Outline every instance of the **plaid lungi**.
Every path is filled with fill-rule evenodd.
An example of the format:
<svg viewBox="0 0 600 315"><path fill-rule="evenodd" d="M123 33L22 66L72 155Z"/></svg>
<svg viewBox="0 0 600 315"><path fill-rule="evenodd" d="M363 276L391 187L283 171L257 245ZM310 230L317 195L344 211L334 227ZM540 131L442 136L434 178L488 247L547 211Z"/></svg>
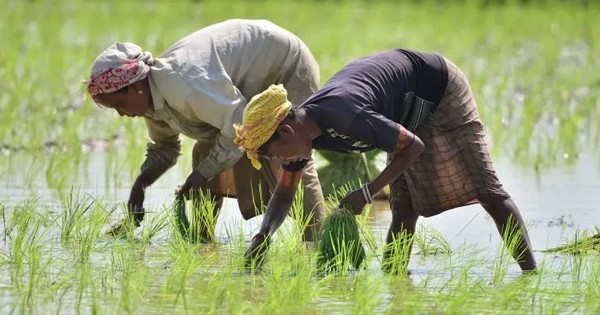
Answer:
<svg viewBox="0 0 600 315"><path fill-rule="evenodd" d="M483 124L480 119L476 103L466 77L460 69L447 59L448 73L448 84L441 101L430 120L418 128L413 132L425 143L425 150L413 164L394 182L390 186L390 203L393 209L401 211L411 211L426 217L435 215L450 209L478 202L478 196L495 195L508 196L498 179L490 158L486 143Z"/></svg>

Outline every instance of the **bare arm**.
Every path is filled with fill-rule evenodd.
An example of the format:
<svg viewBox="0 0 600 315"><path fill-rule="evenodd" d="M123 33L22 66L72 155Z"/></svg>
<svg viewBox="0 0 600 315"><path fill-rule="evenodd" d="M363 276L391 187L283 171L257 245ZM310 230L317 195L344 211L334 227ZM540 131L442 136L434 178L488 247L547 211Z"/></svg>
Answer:
<svg viewBox="0 0 600 315"><path fill-rule="evenodd" d="M416 160L423 151L425 146L421 139L412 133L413 141L401 151L396 153L390 162L382 171L368 186L369 190L373 195L395 180L405 171L412 162Z"/></svg>
<svg viewBox="0 0 600 315"><path fill-rule="evenodd" d="M261 226L257 234L268 235L272 235L281 225L289 213L292 204L296 189L296 186L290 187L285 187L279 181L272 196L267 205L267 207Z"/></svg>
<svg viewBox="0 0 600 315"><path fill-rule="evenodd" d="M298 184L302 174L302 170L294 172L290 172L282 169L274 192L267 205L267 207L259 232L253 237L252 242L245 254L246 264L246 268L253 265L260 266L268 249L271 235L279 228L289 213Z"/></svg>
<svg viewBox="0 0 600 315"><path fill-rule="evenodd" d="M391 183L395 180L408 168L410 164L414 162L423 151L425 147L420 138L402 127L395 154L389 164L375 178L372 182L367 184L367 186L370 195L374 195L385 186ZM362 189L357 189L346 196L339 203L349 205L356 214L360 214L368 201L366 199Z"/></svg>

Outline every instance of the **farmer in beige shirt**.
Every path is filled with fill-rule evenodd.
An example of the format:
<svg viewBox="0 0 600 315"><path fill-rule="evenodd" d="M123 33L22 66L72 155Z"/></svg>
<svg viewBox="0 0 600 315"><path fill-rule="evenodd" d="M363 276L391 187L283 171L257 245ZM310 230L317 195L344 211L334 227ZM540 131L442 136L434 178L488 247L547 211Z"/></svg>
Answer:
<svg viewBox="0 0 600 315"><path fill-rule="evenodd" d="M193 170L179 191L178 197L189 196L189 192L197 189L208 190L216 198L218 213L224 196L237 198L240 210L245 220L261 213L260 205L268 200L275 185L280 161L262 161L266 167L256 170L233 142L236 135L232 125L241 123L242 112L250 98L276 83L283 84L289 92L289 100L298 105L318 88L319 68L308 48L297 36L266 20L229 20L203 28L181 39L156 59L133 43L115 43L99 55L93 65L87 90L97 104L116 110L121 116L141 117L145 119L151 141L147 147L147 156L133 185L128 203L130 213L137 227L143 219L144 190L174 165L181 150L179 133L196 140L193 152ZM310 166L305 168L302 178L304 186L304 216L311 228L306 229L304 238L311 240L314 228L318 227L323 211L323 195L312 160ZM125 226L119 223L109 233L120 234ZM205 227L201 234L207 237L212 234Z"/></svg>

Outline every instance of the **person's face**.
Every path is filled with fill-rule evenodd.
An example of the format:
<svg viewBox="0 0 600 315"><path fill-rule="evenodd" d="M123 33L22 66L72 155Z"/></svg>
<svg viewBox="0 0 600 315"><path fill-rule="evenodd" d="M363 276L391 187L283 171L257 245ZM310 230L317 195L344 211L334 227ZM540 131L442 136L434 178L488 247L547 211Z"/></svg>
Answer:
<svg viewBox="0 0 600 315"><path fill-rule="evenodd" d="M119 91L112 93L98 95L94 97L94 101L102 105L102 106L116 110L120 116L136 117L143 116L150 108L151 99L150 98L149 91L145 91L142 90L140 86L134 84L129 86L123 91ZM138 91L143 91L140 95Z"/></svg>
<svg viewBox="0 0 600 315"><path fill-rule="evenodd" d="M278 136L274 139L273 139L262 147L259 154L269 159L275 159L279 160L284 164L295 162L299 160L309 159L311 157L312 147L312 142L308 140L288 124L282 124L277 128Z"/></svg>

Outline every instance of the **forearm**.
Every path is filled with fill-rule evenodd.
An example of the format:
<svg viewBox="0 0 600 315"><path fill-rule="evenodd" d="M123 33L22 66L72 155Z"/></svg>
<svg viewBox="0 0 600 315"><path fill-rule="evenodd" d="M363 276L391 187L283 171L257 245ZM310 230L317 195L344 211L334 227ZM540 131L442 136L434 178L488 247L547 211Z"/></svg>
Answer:
<svg viewBox="0 0 600 315"><path fill-rule="evenodd" d="M291 208L296 187L281 187L282 185L278 184L273 195L268 203L266 211L258 234L271 235L280 227L288 215Z"/></svg>
<svg viewBox="0 0 600 315"><path fill-rule="evenodd" d="M140 168L141 173L138 177L146 187L152 184L169 169L176 164L179 155L181 151L181 144L176 136L167 142L162 142L148 143L147 145L146 158Z"/></svg>
<svg viewBox="0 0 600 315"><path fill-rule="evenodd" d="M409 166L413 162L417 159L424 149L424 143L415 135L413 141L405 148L401 152L397 152L389 163L382 171L368 186L370 193L374 194L380 191L384 187L399 177Z"/></svg>
<svg viewBox="0 0 600 315"><path fill-rule="evenodd" d="M139 184L145 189L147 187L151 186L160 176L160 175L148 173L141 172L136 179L134 185Z"/></svg>

